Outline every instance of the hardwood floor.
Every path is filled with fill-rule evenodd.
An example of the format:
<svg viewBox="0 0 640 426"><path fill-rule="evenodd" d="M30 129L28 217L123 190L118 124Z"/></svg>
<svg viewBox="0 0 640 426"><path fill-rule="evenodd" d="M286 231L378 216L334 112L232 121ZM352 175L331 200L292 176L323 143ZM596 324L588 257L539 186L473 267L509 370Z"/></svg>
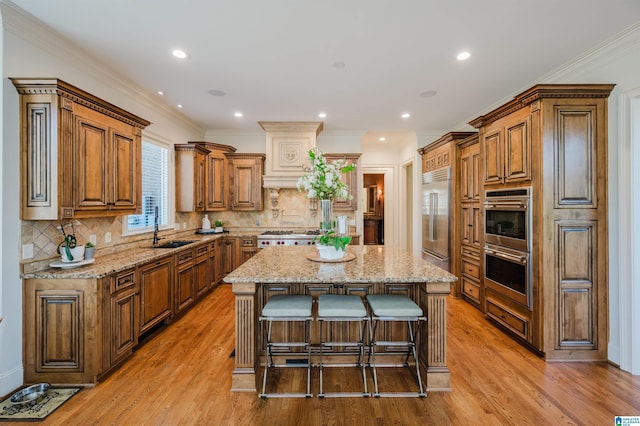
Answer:
<svg viewBox="0 0 640 426"><path fill-rule="evenodd" d="M50 416L44 424L87 425L91 424L148 425L200 424L205 425L500 425L563 424L613 425L615 415L640 415L640 376L633 376L605 363L547 363L513 341L487 322L480 312L461 300L449 298L448 329L449 366L451 371L452 392L432 392L424 399L411 398L259 399L256 394L229 393L233 360L230 355L234 347L233 296L229 285L222 285L181 318L143 345L119 370L95 387L84 389ZM312 392L317 393L317 371L313 372Z"/></svg>

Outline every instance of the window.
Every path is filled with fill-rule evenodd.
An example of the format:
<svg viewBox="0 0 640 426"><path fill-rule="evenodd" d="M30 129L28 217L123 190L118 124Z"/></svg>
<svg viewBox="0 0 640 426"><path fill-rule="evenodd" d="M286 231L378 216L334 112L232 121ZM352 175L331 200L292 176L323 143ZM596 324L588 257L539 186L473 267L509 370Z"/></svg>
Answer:
<svg viewBox="0 0 640 426"><path fill-rule="evenodd" d="M169 151L166 146L142 140L142 213L138 215L129 215L123 225L123 234L125 235L153 231L155 221L156 207L158 212L158 223L159 227L165 228L169 226L169 177Z"/></svg>

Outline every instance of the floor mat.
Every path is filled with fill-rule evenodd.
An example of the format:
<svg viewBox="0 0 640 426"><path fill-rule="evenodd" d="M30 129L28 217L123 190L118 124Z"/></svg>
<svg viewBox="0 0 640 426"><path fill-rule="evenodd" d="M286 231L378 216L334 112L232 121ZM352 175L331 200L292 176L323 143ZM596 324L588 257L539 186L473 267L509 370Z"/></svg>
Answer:
<svg viewBox="0 0 640 426"><path fill-rule="evenodd" d="M53 388L49 389L42 399L36 405L14 405L9 401L9 397L0 403L0 421L18 421L43 420L50 414L71 398L75 394L83 388L75 387L73 388Z"/></svg>

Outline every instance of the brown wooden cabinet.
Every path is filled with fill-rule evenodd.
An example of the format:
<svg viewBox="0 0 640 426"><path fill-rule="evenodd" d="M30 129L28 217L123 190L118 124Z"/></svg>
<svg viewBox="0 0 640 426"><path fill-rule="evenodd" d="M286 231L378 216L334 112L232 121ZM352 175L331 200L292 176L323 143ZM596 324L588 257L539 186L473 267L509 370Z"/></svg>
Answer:
<svg viewBox="0 0 640 426"><path fill-rule="evenodd" d="M523 110L515 112L488 125L483 131L482 143L484 152L484 181L485 185L527 181L531 179L531 120L528 112Z"/></svg>
<svg viewBox="0 0 640 426"><path fill-rule="evenodd" d="M74 218L110 216L141 213L141 130L151 123L58 79L11 79L20 95L21 145L21 183L22 189L21 214L22 220L54 220Z"/></svg>
<svg viewBox="0 0 640 426"><path fill-rule="evenodd" d="M238 246L239 242L237 237L226 237L222 239L221 246L221 255L222 277L223 277L230 273L237 267L238 261L237 259L238 255Z"/></svg>
<svg viewBox="0 0 640 426"><path fill-rule="evenodd" d="M264 168L265 154L226 153L226 156L229 162L229 185L230 209L236 211L262 211L264 207L263 202L262 176Z"/></svg>
<svg viewBox="0 0 640 426"><path fill-rule="evenodd" d="M349 194L353 197L350 199L342 199L336 198L333 202L333 211L355 211L358 207L358 184L357 175L358 167L347 173L341 175L341 181L345 183L349 188ZM361 154L357 153L350 153L346 154L325 154L326 159L331 162L337 160L346 160L346 163L358 165Z"/></svg>
<svg viewBox="0 0 640 426"><path fill-rule="evenodd" d="M172 301L173 303L173 263L171 255L139 267L140 287L140 334L144 333L156 325L172 316L173 312Z"/></svg>
<svg viewBox="0 0 640 426"><path fill-rule="evenodd" d="M230 187L229 180L230 178L228 161L226 154L235 152L236 148L226 145L203 141L190 141L189 144L196 144L208 150L209 152L205 159L205 179L204 183L205 197L205 207L206 211L222 211L228 209L230 202L229 193Z"/></svg>
<svg viewBox="0 0 640 426"><path fill-rule="evenodd" d="M210 262L210 244L205 244L198 247L194 248L194 264L193 268L194 272L195 290L196 298L202 297L206 292L212 288L212 278L214 274L213 269L213 262Z"/></svg>
<svg viewBox="0 0 640 426"><path fill-rule="evenodd" d="M209 151L199 145L193 144L174 144L175 154L176 198L176 210L180 212L200 212L205 211L205 203L206 161Z"/></svg>
<svg viewBox="0 0 640 426"><path fill-rule="evenodd" d="M178 314L185 310L195 302L196 296L194 273L194 254L193 250L184 250L174 256L175 274L175 279L174 284L175 288L174 297L174 314Z"/></svg>
<svg viewBox="0 0 640 426"><path fill-rule="evenodd" d="M236 266L236 268L248 260L258 252L257 243L257 238L254 236L251 237L243 237L239 238L239 244L238 246L239 250L238 263Z"/></svg>
<svg viewBox="0 0 640 426"><path fill-rule="evenodd" d="M532 304L530 309L514 302L498 288L486 289L485 304L488 316L551 360L606 360L608 327L607 298L608 291L607 272L607 99L614 86L607 84L580 85L537 85L518 95L511 101L469 123L480 129L481 155L485 169L484 174L485 188L512 188L524 185L532 186L532 244L530 252Z"/></svg>
<svg viewBox="0 0 640 426"><path fill-rule="evenodd" d="M109 305L105 310L104 329L106 346L110 353L108 367L114 366L129 356L138 343L139 331L139 285L136 272L133 268L115 274L109 277L110 289Z"/></svg>

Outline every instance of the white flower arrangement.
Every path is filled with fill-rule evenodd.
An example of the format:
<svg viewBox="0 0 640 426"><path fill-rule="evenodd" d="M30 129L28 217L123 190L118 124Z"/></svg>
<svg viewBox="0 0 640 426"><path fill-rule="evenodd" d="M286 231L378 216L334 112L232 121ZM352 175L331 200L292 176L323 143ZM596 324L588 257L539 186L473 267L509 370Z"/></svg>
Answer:
<svg viewBox="0 0 640 426"><path fill-rule="evenodd" d="M346 173L355 169L355 164L349 164L343 159L335 160L329 163L323 153L318 149L312 149L308 151L311 166L307 169L308 173L300 177L296 185L299 191L306 191L306 197L328 200L332 200L336 198L345 199L353 199L352 195L350 195L348 186L340 180L341 174Z"/></svg>

